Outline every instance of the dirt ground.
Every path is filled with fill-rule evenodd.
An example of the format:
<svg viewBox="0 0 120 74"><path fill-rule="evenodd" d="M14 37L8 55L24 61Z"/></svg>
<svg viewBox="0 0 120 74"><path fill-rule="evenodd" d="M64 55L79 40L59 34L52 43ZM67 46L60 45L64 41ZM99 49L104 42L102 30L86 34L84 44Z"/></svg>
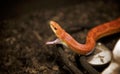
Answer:
<svg viewBox="0 0 120 74"><path fill-rule="evenodd" d="M103 23L117 18L120 17L120 13L119 9L120 7L118 3L113 1L105 2L101 0L99 1L87 1L72 5L57 7L59 8L49 9L45 9L34 11L30 13L21 15L21 16L14 18L5 19L0 21L0 61L0 74L73 74L64 64L61 59L62 58L58 56L57 52L58 48L54 45L45 45L45 42L53 40L56 38L54 34L48 25L50 20L52 20L56 21L67 31L78 41L81 43L85 42L86 35L89 30L90 29L95 26ZM113 37L113 35L105 37L99 40L99 42L101 42L104 44L111 50L113 49L114 45L120 36L120 35L116 34ZM65 51L72 62L75 63L73 52L71 52ZM84 71L83 72L84 74L88 74Z"/></svg>

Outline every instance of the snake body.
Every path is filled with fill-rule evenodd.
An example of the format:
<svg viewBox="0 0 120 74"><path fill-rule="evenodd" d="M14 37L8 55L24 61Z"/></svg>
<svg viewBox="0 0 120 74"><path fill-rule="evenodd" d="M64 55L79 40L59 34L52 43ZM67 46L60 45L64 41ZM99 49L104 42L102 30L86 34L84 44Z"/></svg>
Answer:
<svg viewBox="0 0 120 74"><path fill-rule="evenodd" d="M88 33L86 38L86 42L85 44L81 44L79 43L70 35L61 27L60 26L59 24L54 21L50 21L50 26L53 31L58 38L57 40L50 42L45 43L48 44L62 44L68 47L74 51L75 52L82 55L86 55L93 51L94 48L96 44L96 41L102 37L112 34L120 32L120 18L117 19L103 24L102 24L95 27L91 29Z"/></svg>

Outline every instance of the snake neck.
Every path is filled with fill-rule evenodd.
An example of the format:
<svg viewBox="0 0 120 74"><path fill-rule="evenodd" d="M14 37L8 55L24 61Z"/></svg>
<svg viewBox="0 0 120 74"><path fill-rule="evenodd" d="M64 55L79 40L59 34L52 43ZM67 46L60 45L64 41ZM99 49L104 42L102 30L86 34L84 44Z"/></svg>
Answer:
<svg viewBox="0 0 120 74"><path fill-rule="evenodd" d="M66 32L63 33L65 34L62 34L59 38L59 40L60 38L63 43L62 44L66 46L75 52L82 55L90 54L88 53L92 52L93 48L94 49L96 42L94 38L94 36L90 36L93 34L89 35L89 33L86 39L86 43L84 44L82 44L78 42L71 36Z"/></svg>

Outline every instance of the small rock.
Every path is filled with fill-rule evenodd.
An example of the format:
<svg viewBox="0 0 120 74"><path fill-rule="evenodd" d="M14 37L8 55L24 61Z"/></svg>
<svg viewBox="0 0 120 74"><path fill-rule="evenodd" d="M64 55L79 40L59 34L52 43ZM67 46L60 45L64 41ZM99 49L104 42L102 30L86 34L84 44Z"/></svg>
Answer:
<svg viewBox="0 0 120 74"><path fill-rule="evenodd" d="M59 68L58 66L53 66L53 68L52 69L56 71L60 69Z"/></svg>

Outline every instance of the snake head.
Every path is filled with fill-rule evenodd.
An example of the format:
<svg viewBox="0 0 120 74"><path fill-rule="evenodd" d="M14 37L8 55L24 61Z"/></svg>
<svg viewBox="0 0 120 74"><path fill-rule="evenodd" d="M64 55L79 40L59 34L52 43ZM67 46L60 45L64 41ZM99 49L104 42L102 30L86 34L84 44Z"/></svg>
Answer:
<svg viewBox="0 0 120 74"><path fill-rule="evenodd" d="M50 21L50 23L49 23L52 30L58 38L62 38L61 37L64 32L64 31L59 25L59 24L54 21Z"/></svg>
<svg viewBox="0 0 120 74"><path fill-rule="evenodd" d="M66 33L59 25L59 24L54 21L50 21L50 23L49 23L52 30L55 34L57 37L57 39L56 40L47 42L46 44L61 44L67 46L65 42L64 41L65 36L66 38Z"/></svg>

